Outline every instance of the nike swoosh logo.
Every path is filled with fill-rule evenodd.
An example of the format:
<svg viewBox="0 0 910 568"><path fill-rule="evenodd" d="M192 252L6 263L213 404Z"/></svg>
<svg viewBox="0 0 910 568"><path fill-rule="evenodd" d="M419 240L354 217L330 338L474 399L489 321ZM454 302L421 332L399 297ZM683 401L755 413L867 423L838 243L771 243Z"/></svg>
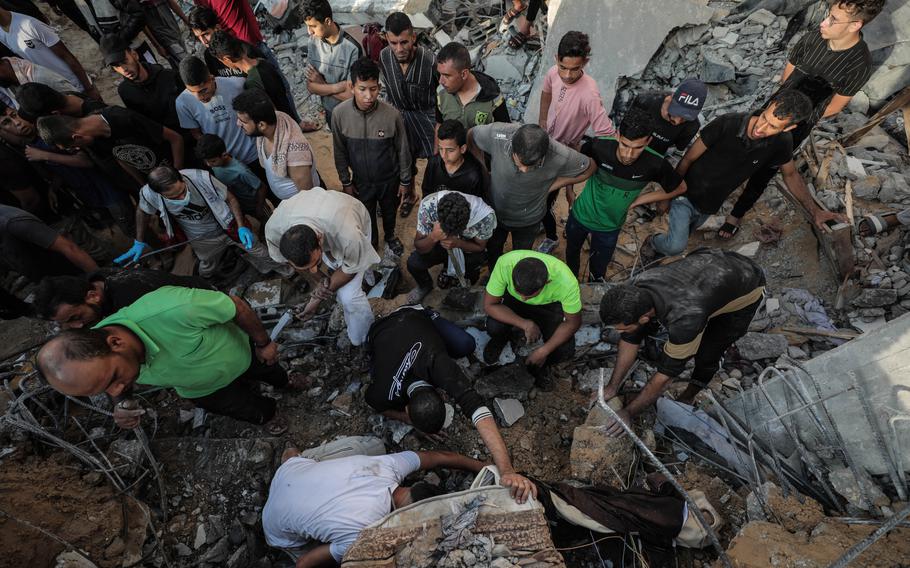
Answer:
<svg viewBox="0 0 910 568"><path fill-rule="evenodd" d="M634 175L633 174L632 179L637 179L643 177L643 175Z"/></svg>

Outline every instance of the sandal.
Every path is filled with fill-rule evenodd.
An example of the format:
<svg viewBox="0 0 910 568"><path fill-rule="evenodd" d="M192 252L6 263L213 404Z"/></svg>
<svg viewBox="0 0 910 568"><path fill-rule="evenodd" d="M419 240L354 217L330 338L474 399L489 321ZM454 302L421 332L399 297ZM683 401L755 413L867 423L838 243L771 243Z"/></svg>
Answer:
<svg viewBox="0 0 910 568"><path fill-rule="evenodd" d="M400 217L405 218L409 216L415 205L414 201L405 201L400 205L399 214L400 212Z"/></svg>
<svg viewBox="0 0 910 568"><path fill-rule="evenodd" d="M514 6L510 8L503 18L502 22L506 25L510 24L511 22L527 8L528 6L522 5L521 9L516 9Z"/></svg>
<svg viewBox="0 0 910 568"><path fill-rule="evenodd" d="M437 286L441 289L448 289L459 284L458 279L444 272L440 272L437 278Z"/></svg>
<svg viewBox="0 0 910 568"><path fill-rule="evenodd" d="M529 36L518 30L510 27L509 30L510 34L509 45L512 49L520 49L528 42Z"/></svg>
<svg viewBox="0 0 910 568"><path fill-rule="evenodd" d="M718 237L722 240L729 240L733 239L740 229L740 227L731 223L725 222L718 230ZM723 232L729 233L729 236L724 236L720 234Z"/></svg>

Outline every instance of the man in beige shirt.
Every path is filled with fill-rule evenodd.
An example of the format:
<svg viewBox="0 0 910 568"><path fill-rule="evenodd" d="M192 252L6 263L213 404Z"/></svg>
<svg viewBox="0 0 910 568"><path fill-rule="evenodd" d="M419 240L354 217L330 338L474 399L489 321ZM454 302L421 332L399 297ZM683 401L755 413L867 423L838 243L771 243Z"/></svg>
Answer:
<svg viewBox="0 0 910 568"><path fill-rule="evenodd" d="M362 287L363 276L370 266L379 262L380 258L371 244L372 229L368 210L359 200L345 193L315 187L282 201L266 224L265 234L270 256L277 262L287 262L299 273L317 273L321 262L331 270L331 276L325 279L314 292L302 315L305 320L315 314L321 302L336 295L343 308L349 338L354 347L362 344L374 319L372 311Z"/></svg>

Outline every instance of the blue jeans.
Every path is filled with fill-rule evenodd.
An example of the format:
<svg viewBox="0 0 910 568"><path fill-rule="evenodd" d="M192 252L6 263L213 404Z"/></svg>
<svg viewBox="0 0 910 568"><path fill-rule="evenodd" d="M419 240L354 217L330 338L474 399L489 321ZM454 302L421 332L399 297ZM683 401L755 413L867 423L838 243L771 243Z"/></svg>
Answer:
<svg viewBox="0 0 910 568"><path fill-rule="evenodd" d="M580 254L583 243L589 234L591 235L591 251L589 261L589 280L593 281L603 279L614 253L620 231L619 229L611 231L600 231L589 229L575 218L574 214L570 212L565 228L567 241L566 248L566 261L568 266L577 277L580 269Z"/></svg>
<svg viewBox="0 0 910 568"><path fill-rule="evenodd" d="M446 347L447 353L451 358L456 359L467 356L475 351L476 345L475 339L466 331L454 323L444 318L437 312L428 308L427 311L436 330L442 338Z"/></svg>
<svg viewBox="0 0 910 568"><path fill-rule="evenodd" d="M671 201L669 212L669 225L667 234L656 234L651 241L653 248L660 254L664 256L672 256L682 253L686 248L689 236L692 232L704 223L711 216L700 212L685 196L679 196Z"/></svg>

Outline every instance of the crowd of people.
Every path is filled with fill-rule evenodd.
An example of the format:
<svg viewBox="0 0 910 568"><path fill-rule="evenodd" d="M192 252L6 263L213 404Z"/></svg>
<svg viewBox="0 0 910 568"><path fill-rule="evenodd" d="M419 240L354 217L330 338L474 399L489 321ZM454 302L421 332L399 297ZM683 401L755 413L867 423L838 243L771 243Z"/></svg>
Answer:
<svg viewBox="0 0 910 568"><path fill-rule="evenodd" d="M581 281L604 282L629 210L650 205L668 216L667 229L649 236L639 248L644 271L607 291L599 305L602 322L623 332L606 397L617 396L645 338L662 325L670 336L658 353L656 374L618 413L626 423L656 400L694 359L681 400L690 402L715 374L725 350L745 332L764 295L765 273L753 260L716 248L685 252L691 234L744 185L717 237L730 240L776 173L819 227L840 217L817 206L794 162L794 153L818 121L838 114L869 78L873 64L861 31L883 8L884 0L831 0L827 17L793 46L775 94L751 112L723 114L702 127L699 120L709 89L694 77L665 92L638 93L627 112L612 120L587 66L596 64L589 36L579 30L563 34L543 80L538 123L514 123L495 79L475 69L468 48L454 41L432 53L404 13L391 13L384 23L384 49L372 55L334 19L329 0L304 0L300 9L310 35L305 72L308 91L320 97L332 139L332 160L316 155L305 134L318 126L301 119L294 96L246 0L201 0L185 15L176 1L54 2L97 43L105 65L122 78L117 89L122 105L105 103L83 67L29 0L0 1L0 158L5 178L0 195L0 240L3 266L37 285L31 304L5 290L0 295L3 317L30 315L55 321L64 329L38 352L38 368L56 391L77 397L106 393L114 399L114 421L123 428L138 427L143 410L127 404L136 385L172 387L179 396L210 412L265 426L272 436L286 431L287 421L257 383L299 391L307 382L278 364L278 346L243 298L221 292L247 263L263 274L314 281L309 300L297 317L310 319L334 299L342 306L353 358L360 357L372 378L364 399L376 411L434 436L444 428L448 398L472 421L502 479L520 502L536 494L534 483L516 471L492 413L456 359L475 353L475 338L422 303L433 289L485 283L486 363L495 365L509 342L534 346L524 361L542 391L555 387L549 367L572 358L582 313ZM286 452L262 518L268 543L295 552L299 566L337 565L361 528L427 493L398 486L416 469L444 466L478 471L483 463L447 452L338 457L330 461L297 450ZM403 307L376 320L363 288L382 252L404 256L403 238L414 244L405 264L414 282ZM77 242L51 225L63 210L88 212L134 241L103 268ZM508 0L511 48L533 48L541 0ZM197 260L196 277L137 267L146 255L186 242ZM562 233L552 210L563 194L570 210ZM397 222L416 209L416 232L402 235ZM329 190L320 175L334 167L342 187ZM194 34L198 50L184 45L178 19ZM564 238L565 260L552 255ZM615 421L607 431L619 436L624 429ZM427 161L419 184L417 160ZM587 241L590 251L584 267L581 251Z"/></svg>

